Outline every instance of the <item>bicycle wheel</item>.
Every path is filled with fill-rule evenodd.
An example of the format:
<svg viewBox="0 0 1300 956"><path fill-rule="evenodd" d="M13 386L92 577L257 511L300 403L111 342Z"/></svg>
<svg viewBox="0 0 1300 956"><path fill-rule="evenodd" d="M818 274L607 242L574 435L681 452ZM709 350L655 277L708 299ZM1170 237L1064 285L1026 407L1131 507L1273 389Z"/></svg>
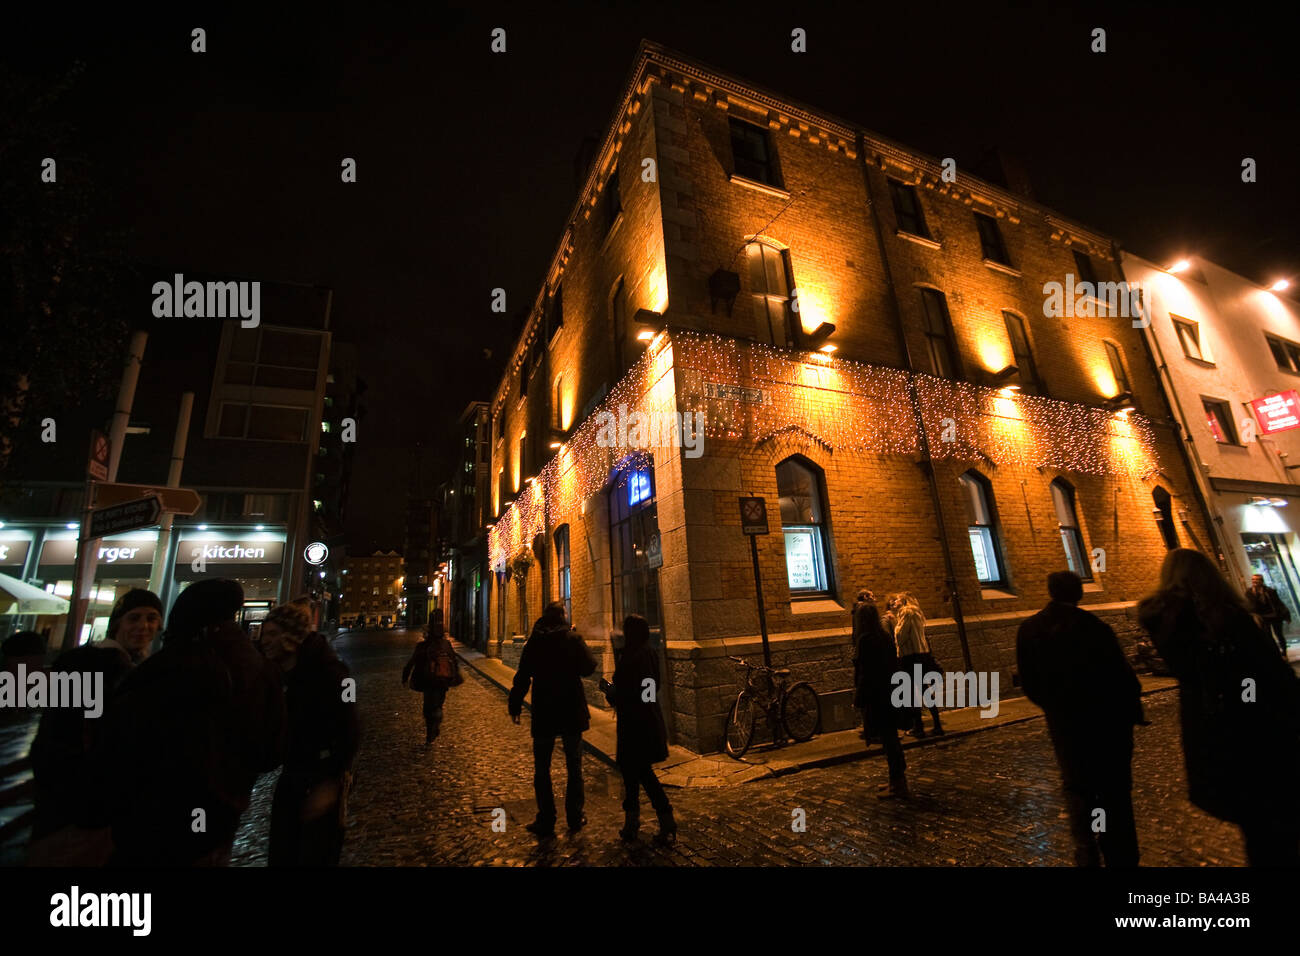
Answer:
<svg viewBox="0 0 1300 956"><path fill-rule="evenodd" d="M791 687L787 692L782 703L782 721L789 735L797 742L805 742L813 736L819 724L820 712L818 695L808 683L801 682Z"/></svg>
<svg viewBox="0 0 1300 956"><path fill-rule="evenodd" d="M755 718L753 700L749 695L741 692L728 715L725 730L725 747L728 754L737 759L741 758L748 750L753 740Z"/></svg>

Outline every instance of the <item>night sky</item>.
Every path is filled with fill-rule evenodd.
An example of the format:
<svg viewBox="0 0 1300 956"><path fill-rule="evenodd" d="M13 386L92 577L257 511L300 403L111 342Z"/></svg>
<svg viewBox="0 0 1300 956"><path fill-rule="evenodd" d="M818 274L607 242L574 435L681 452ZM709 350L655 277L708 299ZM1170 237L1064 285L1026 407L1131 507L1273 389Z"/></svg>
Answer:
<svg viewBox="0 0 1300 956"><path fill-rule="evenodd" d="M643 36L929 154L972 164L994 145L1021 159L1040 202L1117 238L1129 249L1160 262L1195 251L1259 281L1300 277L1300 200L1293 30L1297 23L1238 4L1219 14L1173 4L1135 13L1088 4L1077 12L1018 5L945 9L935 4L863 5L652 4L493 4L380 15L364 5L283 15L260 6L246 13L155 13L138 22L118 7L87 19L60 8L48 20L6 23L5 61L18 72L55 76L79 58L86 68L70 106L89 165L60 167L60 179L85 172L103 193L103 227L130 230L129 256L210 272L332 286L335 334L360 345L370 410L359 446L347 529L351 552L401 546L402 491L421 473L428 491L450 471L451 425L470 399L489 398L513 339L514 318L489 311L490 289L506 288L511 314L532 302L576 196L573 159L583 138L602 134ZM1246 155L1258 161L1258 183L1242 184L1239 165ZM208 53L190 53L190 29L206 28ZM341 158L357 159L358 183L340 183ZM507 29L508 53L489 52L490 30ZM1108 53L1090 53L1090 31L1107 28ZM790 52L790 30L808 32L808 53Z"/></svg>

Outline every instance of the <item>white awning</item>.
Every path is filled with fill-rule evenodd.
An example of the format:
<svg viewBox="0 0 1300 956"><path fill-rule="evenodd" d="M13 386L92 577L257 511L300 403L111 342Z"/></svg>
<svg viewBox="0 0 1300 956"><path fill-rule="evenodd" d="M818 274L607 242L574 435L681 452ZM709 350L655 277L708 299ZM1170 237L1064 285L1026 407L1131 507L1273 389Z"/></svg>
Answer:
<svg viewBox="0 0 1300 956"><path fill-rule="evenodd" d="M53 594L4 574L0 574L0 615L37 614L67 614L70 608L70 602Z"/></svg>

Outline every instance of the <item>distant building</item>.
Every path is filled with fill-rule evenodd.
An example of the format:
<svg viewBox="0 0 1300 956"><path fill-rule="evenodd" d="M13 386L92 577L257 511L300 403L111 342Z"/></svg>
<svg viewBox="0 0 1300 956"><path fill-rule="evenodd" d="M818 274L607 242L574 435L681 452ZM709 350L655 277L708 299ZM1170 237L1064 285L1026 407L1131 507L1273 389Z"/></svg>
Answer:
<svg viewBox="0 0 1300 956"><path fill-rule="evenodd" d="M349 556L344 559L341 590L340 623L350 625L359 618L365 623L377 623L387 615L393 624L397 623L404 593L404 567L402 555L395 551L385 551L377 551L367 556Z"/></svg>
<svg viewBox="0 0 1300 956"><path fill-rule="evenodd" d="M433 582L436 575L437 559L436 539L437 529L435 499L411 497L407 501L404 550L405 558L404 610L406 625L415 628L423 627L427 624L433 600Z"/></svg>
<svg viewBox="0 0 1300 956"><path fill-rule="evenodd" d="M446 554L448 599L446 603L449 633L457 639L482 651L487 651L487 603L490 591L486 558L485 510L490 500L491 419L488 402L471 402L460 416L458 440L459 457L454 461L454 473L446 485L442 502L444 547Z"/></svg>

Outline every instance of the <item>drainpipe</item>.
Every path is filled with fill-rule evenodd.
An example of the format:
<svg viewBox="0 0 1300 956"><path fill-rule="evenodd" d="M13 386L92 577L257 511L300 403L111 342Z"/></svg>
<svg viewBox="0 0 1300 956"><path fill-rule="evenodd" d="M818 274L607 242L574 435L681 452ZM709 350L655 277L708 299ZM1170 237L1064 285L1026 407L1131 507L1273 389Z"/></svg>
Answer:
<svg viewBox="0 0 1300 956"><path fill-rule="evenodd" d="M915 384L915 369L888 257L884 236L878 215L867 162L867 150L863 134L859 129L856 139L867 196L868 215L875 232L883 264L891 308L907 371L909 398L921 453L920 467L926 475L939 533L940 545L944 560L946 577L945 584L949 597L966 671L974 670L956 579L956 573L939 490Z"/></svg>
<svg viewBox="0 0 1300 956"><path fill-rule="evenodd" d="M1173 380L1158 337L1154 330L1153 303L1143 296L1146 324L1141 328L1150 347L1148 355L1157 367L1157 378L1163 377L1166 384L1166 408L1172 415L1176 409L1175 427L1182 433L1176 438L1184 464L1193 477L1193 491L1203 511L1210 518L1209 529L1214 546L1218 549L1221 568L1226 566L1244 590L1247 585L1240 569L1231 557L1232 553L1225 540L1224 519L1212 503L1215 498L1207 485L1205 475L1199 461L1199 453L1195 453L1195 440L1178 391ZM1112 240L1112 253L1124 279L1128 281L1118 245Z"/></svg>

